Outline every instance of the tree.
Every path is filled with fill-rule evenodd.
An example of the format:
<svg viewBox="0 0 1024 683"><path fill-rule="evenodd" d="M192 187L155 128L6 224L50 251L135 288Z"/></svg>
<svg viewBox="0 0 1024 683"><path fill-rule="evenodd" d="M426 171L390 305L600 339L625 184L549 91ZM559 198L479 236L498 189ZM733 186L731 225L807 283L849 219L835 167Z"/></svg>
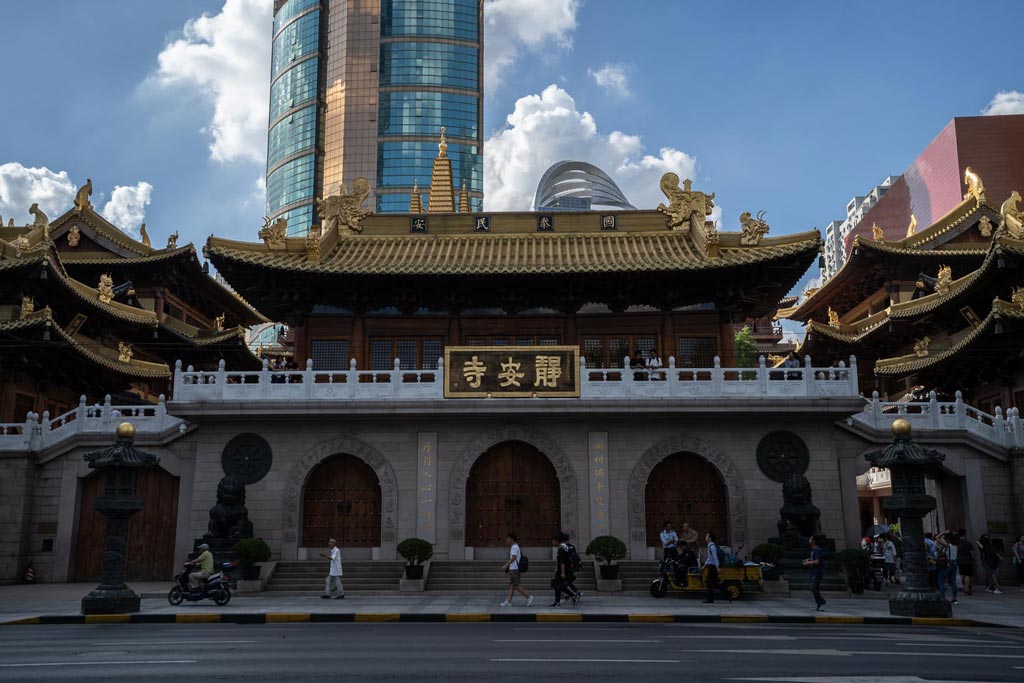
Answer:
<svg viewBox="0 0 1024 683"><path fill-rule="evenodd" d="M734 338L736 359L738 367L757 367L757 351L750 326L744 326L741 330L736 333Z"/></svg>

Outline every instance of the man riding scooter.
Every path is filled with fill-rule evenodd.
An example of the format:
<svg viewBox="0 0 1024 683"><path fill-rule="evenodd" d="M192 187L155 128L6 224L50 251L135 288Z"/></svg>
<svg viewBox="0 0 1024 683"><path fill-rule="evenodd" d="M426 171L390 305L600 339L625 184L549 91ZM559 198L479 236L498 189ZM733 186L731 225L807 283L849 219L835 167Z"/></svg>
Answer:
<svg viewBox="0 0 1024 683"><path fill-rule="evenodd" d="M198 571L194 571L189 574L189 589L193 592L198 592L202 590L205 581L213 574L214 564L214 559L208 544L204 543L199 546L200 554L194 559L185 564L199 567Z"/></svg>

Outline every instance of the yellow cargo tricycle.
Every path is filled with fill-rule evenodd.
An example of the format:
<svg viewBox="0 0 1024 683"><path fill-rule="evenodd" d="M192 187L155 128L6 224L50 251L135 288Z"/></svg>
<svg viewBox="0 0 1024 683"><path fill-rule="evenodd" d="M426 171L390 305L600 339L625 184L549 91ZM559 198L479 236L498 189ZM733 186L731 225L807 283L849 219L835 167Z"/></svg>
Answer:
<svg viewBox="0 0 1024 683"><path fill-rule="evenodd" d="M686 566L680 561L669 559L661 562L660 577L651 581L650 594L657 598L664 597L670 590L685 593L706 593L707 567ZM730 566L721 566L718 571L719 588L723 597L732 600L740 599L745 591L762 591L762 578L760 565L756 563L737 563Z"/></svg>

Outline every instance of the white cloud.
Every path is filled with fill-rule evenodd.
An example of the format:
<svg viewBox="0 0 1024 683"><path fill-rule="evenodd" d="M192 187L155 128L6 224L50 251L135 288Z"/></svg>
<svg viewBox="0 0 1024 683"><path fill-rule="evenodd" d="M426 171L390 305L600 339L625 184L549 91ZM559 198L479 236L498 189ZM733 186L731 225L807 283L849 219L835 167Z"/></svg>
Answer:
<svg viewBox="0 0 1024 683"><path fill-rule="evenodd" d="M562 160L578 160L595 164L613 178L633 205L639 208L653 208L664 199L659 187L660 176L671 170L684 178L695 176L696 158L671 147L661 147L657 155L646 154L640 136L614 131L606 135L600 133L591 113L578 111L571 95L556 85L549 85L542 93L523 97L518 100L503 129L496 132L485 142L484 179L486 208L492 211L527 210L531 207L538 181L549 165Z"/></svg>
<svg viewBox="0 0 1024 683"><path fill-rule="evenodd" d="M182 37L168 44L158 57L158 69L150 78L164 88L182 86L191 88L214 105L212 121L204 131L214 138L210 146L211 158L217 162L249 161L264 163L266 156L271 45L272 7L270 0L225 0L220 13L190 20L184 25Z"/></svg>
<svg viewBox="0 0 1024 683"><path fill-rule="evenodd" d="M485 49L484 70L485 92L493 94L501 82L503 75L514 67L516 60L524 50L538 52L553 48L557 50L566 50L572 48L572 36L577 24L576 18L582 0L486 0L484 6L485 36Z"/></svg>
<svg viewBox="0 0 1024 683"><path fill-rule="evenodd" d="M24 225L32 222L33 218L27 212L32 203L38 203L42 211L52 219L66 211L71 206L77 189L66 171L55 172L45 167L26 167L16 162L0 163L0 212L5 224L13 217L16 225Z"/></svg>
<svg viewBox="0 0 1024 683"><path fill-rule="evenodd" d="M1024 93L1017 91L999 91L992 99L983 110L982 114L986 116L995 115L1024 114Z"/></svg>
<svg viewBox="0 0 1024 683"><path fill-rule="evenodd" d="M100 213L109 221L122 230L137 237L139 228L145 217L145 208L150 204L153 187L149 182L141 181L133 186L115 186L110 199L103 207Z"/></svg>
<svg viewBox="0 0 1024 683"><path fill-rule="evenodd" d="M622 64L614 64L608 63L598 70L588 69L588 73L595 81L600 86L610 93L622 97L627 97L631 95L629 84L629 66Z"/></svg>

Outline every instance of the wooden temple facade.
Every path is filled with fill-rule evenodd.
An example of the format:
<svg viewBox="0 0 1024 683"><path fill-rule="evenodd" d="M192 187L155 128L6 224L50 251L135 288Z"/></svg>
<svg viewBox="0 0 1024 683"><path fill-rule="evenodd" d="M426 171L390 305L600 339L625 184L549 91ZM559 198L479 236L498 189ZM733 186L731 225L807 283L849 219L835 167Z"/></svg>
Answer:
<svg viewBox="0 0 1024 683"><path fill-rule="evenodd" d="M856 352L862 374L860 386L893 399L915 395L923 401L931 390L950 398L959 390L967 401L987 412L1024 406L1024 367L1021 360L1021 322L1024 318L1024 241L1016 193L1001 204L987 198L979 181L967 190L964 200L936 223L921 230L911 229L903 240L886 240L878 229L874 240L858 236L853 243L850 257L839 273L797 306L779 314L807 323L807 336L799 352L819 358L844 358Z"/></svg>
<svg viewBox="0 0 1024 683"><path fill-rule="evenodd" d="M175 233L163 248L153 248L143 225L141 242L110 223L92 208L87 185L79 191L74 207L52 222L34 205L34 223L0 228L0 423L23 423L28 413L60 415L79 404L81 395L92 405L113 394L117 403L155 403L160 394L168 394L171 369L177 359L198 367L215 368L219 360L250 367L260 364L244 344L244 328L266 319L235 294L214 280L206 271L192 245L177 246Z"/></svg>

